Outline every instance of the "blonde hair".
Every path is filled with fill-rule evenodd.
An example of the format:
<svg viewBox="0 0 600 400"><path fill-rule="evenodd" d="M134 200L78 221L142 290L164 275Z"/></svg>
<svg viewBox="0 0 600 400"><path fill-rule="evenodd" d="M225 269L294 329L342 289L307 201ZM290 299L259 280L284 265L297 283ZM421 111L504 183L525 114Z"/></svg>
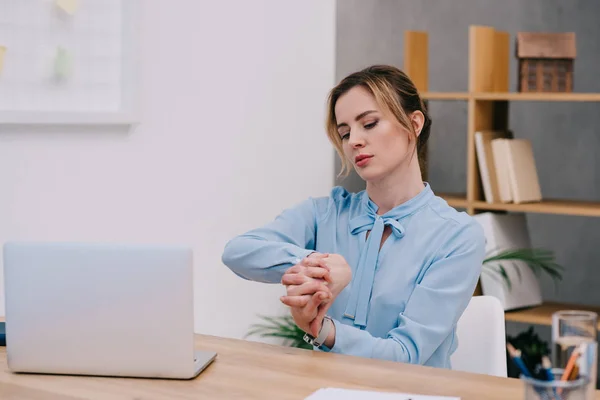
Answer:
<svg viewBox="0 0 600 400"><path fill-rule="evenodd" d="M402 126L410 132L409 142L415 142L419 160L424 159L423 149L430 133L431 120L414 84L406 74L396 67L383 65L375 65L349 75L331 90L328 99L328 107L326 123L327 134L340 158L342 166L339 176L347 176L351 168L351 162L343 155L342 140L338 132L335 111L337 100L351 89L357 86L361 86L368 90L374 97L378 105L392 114ZM410 115L415 111L421 111L425 118L423 126L419 135L415 132L411 122Z"/></svg>

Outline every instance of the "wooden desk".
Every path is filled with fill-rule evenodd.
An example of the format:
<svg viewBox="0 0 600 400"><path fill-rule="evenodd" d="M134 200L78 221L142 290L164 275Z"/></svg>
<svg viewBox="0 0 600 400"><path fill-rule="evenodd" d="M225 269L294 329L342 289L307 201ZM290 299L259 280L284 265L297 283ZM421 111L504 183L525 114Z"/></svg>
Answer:
<svg viewBox="0 0 600 400"><path fill-rule="evenodd" d="M523 398L523 386L520 380L482 375L338 355L245 341L197 335L196 348L218 351L218 357L212 365L195 379L187 381L176 381L132 378L116 378L14 374L7 371L5 348L0 348L0 399L4 400L107 399L234 399L302 399L321 387L337 387L385 391L396 391L423 394L457 396L464 400L502 400Z"/></svg>
<svg viewBox="0 0 600 400"><path fill-rule="evenodd" d="M458 396L464 400L505 399L519 399L523 397L523 386L520 380L471 374L391 362L387 362L237 340L197 335L196 342L197 348L218 351L218 357L212 365L195 379L188 381L176 381L145 379L63 376L20 374L10 373L7 369L5 348L0 348L0 399L5 400L27 399L41 400L95 398L110 399L191 399L209 398L246 399L302 399L321 387L338 387L386 391L397 391L413 393Z"/></svg>

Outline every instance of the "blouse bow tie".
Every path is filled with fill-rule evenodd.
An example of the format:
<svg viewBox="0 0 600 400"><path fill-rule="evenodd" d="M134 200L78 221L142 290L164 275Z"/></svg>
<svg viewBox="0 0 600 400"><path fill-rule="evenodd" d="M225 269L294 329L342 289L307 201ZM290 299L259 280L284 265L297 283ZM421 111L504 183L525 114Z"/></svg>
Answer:
<svg viewBox="0 0 600 400"><path fill-rule="evenodd" d="M350 296L345 311L344 315L349 318L354 319L354 324L359 326L366 327L366 320L368 309L381 242L385 226L390 226L396 238L402 238L405 232L404 227L396 220L406 215L405 212L395 209L383 215L377 215L374 207L371 201L368 201L367 214L358 216L350 220L350 229L352 234L355 235L365 231L371 230L365 247L360 255L358 265L352 281Z"/></svg>

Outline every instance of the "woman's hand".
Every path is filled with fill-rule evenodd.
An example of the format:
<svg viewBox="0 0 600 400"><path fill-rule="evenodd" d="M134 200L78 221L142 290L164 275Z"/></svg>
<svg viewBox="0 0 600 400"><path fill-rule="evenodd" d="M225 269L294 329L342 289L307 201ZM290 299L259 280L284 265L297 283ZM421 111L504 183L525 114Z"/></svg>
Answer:
<svg viewBox="0 0 600 400"><path fill-rule="evenodd" d="M350 267L344 257L338 254L329 254L323 257L319 257L307 258L304 263L308 268L317 267L317 266L328 270L329 272L329 289L330 287L334 300L341 292L350 282L352 278L352 272Z"/></svg>
<svg viewBox="0 0 600 400"><path fill-rule="evenodd" d="M342 256L335 254L334 255L313 253L299 264L289 269L283 277L282 282L288 289L288 294L280 299L283 303L291 307L291 313L297 325L306 332L310 332L313 336L317 336L321 328L323 319L333 301L351 280L352 274L350 267Z"/></svg>
<svg viewBox="0 0 600 400"><path fill-rule="evenodd" d="M303 295L316 293L317 289L311 292L310 289L315 287L324 288L316 283L319 282L327 286L334 300L350 282L352 278L352 272L350 267L342 255L334 254L325 254L313 253L298 264L287 270L283 277L281 282L287 287L291 285L298 285L302 286L302 290L298 289ZM286 301L291 300L289 306L302 306L308 303L308 296L301 299L291 299L285 298ZM285 297L293 296L296 291L294 291Z"/></svg>
<svg viewBox="0 0 600 400"><path fill-rule="evenodd" d="M306 306L314 294L321 293L325 295L324 299L330 298L332 294L328 286L331 281L328 267L315 264L311 266L308 265L309 260L313 260L322 259L328 255L313 252L310 256L304 259L298 264L292 267L286 271L282 278L281 283L286 286L287 291L287 295L282 297L281 301L285 304L291 307L302 307Z"/></svg>
<svg viewBox="0 0 600 400"><path fill-rule="evenodd" d="M291 307L290 310L292 316L297 326L305 332L311 334L316 337L319 333L326 310L323 305L331 303L325 303L329 297L322 292L318 292L309 297L308 302L303 307Z"/></svg>

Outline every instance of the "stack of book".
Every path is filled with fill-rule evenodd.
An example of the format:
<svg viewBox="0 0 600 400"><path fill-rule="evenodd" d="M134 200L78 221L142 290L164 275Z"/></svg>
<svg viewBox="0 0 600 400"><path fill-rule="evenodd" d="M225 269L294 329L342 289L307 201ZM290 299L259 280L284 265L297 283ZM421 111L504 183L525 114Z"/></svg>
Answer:
<svg viewBox="0 0 600 400"><path fill-rule="evenodd" d="M510 137L509 132L499 131L476 131L475 136L475 141L477 158L485 199L489 203L520 203L541 201L542 197L536 166L531 143L528 139L517 139Z"/></svg>

